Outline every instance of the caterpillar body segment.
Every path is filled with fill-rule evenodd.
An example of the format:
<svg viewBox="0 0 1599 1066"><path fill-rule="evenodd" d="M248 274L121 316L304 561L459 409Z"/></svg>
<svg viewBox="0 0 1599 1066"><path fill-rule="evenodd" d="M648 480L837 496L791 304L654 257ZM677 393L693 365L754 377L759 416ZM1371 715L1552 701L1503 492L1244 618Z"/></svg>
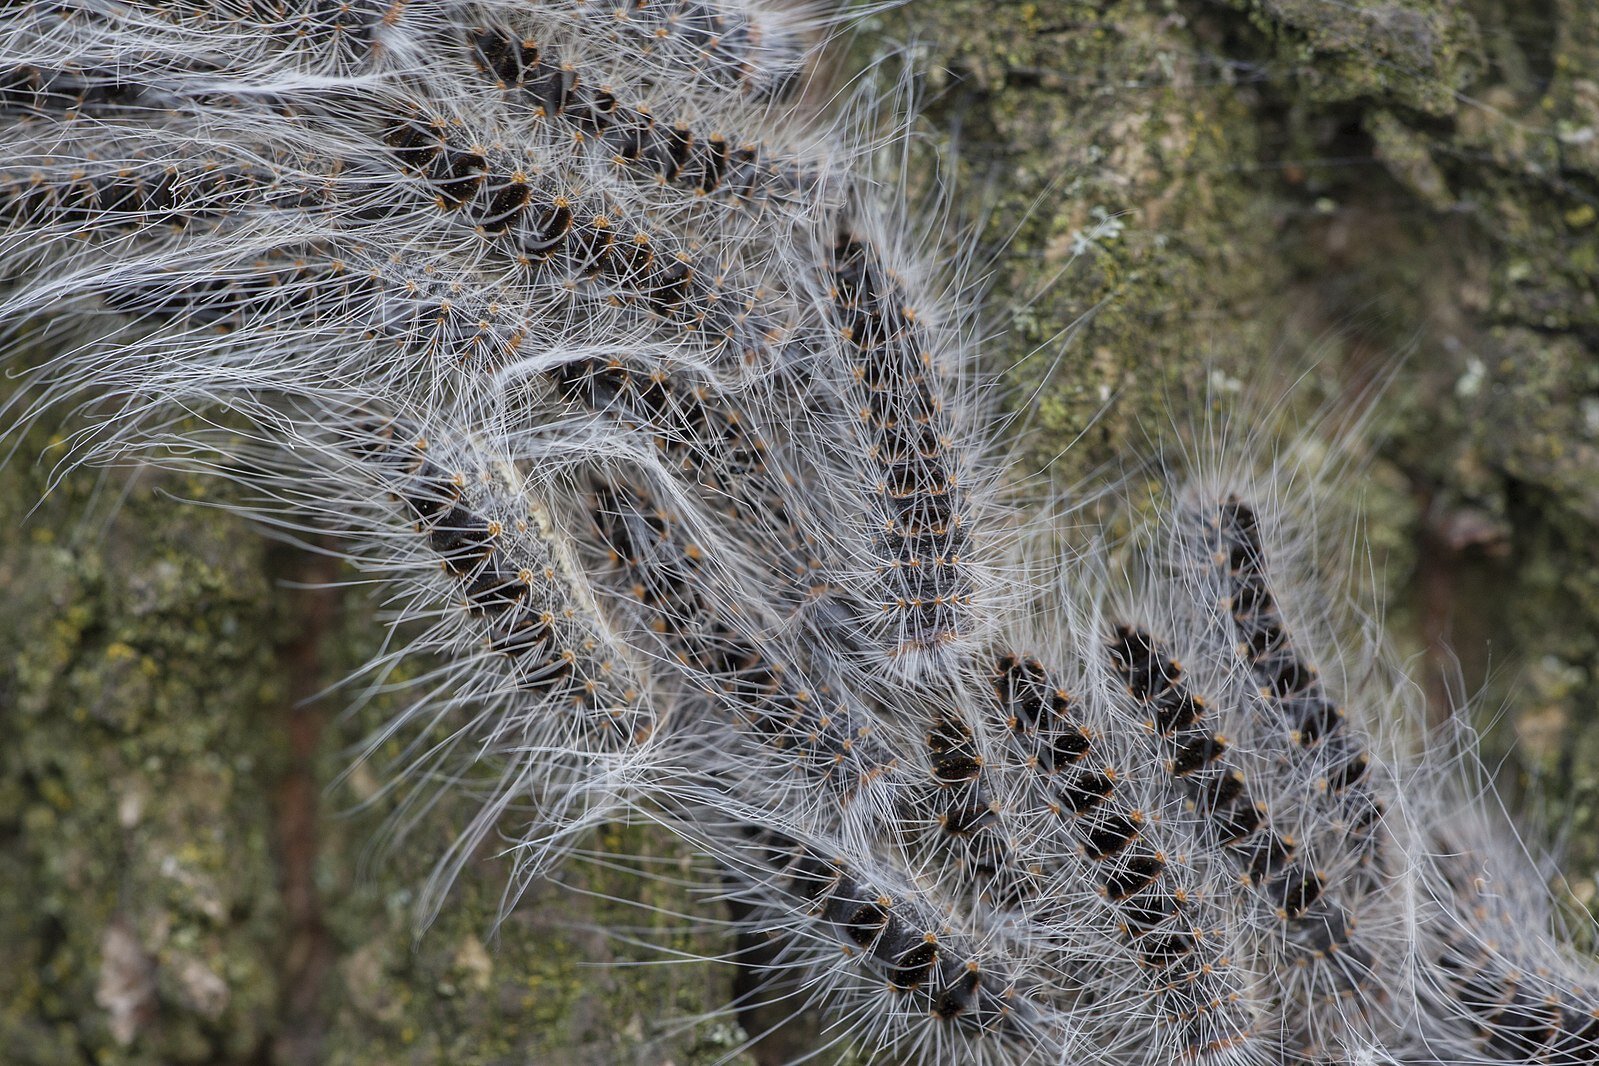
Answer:
<svg viewBox="0 0 1599 1066"><path fill-rule="evenodd" d="M19 284L4 315L31 302L69 301L79 308L93 307L93 296L145 329L172 321L237 330L253 324L282 338L295 336L295 326L325 321L332 306L361 321L330 323L308 341L325 348L336 331L352 341L379 331L379 324L361 313L395 275L393 252L372 250L361 238L374 234L369 219L341 226L342 199L374 181L375 172L343 167L337 159L291 156L283 145L250 137L200 150L155 150L160 138L171 135L161 126L130 122L80 128L79 136L45 139L28 130L0 133L10 158L0 171L0 260ZM403 219L387 219L389 239L419 236ZM412 300L444 279L398 283ZM218 126L243 117L217 115ZM239 340L212 342L225 349Z"/></svg>
<svg viewBox="0 0 1599 1066"><path fill-rule="evenodd" d="M1452 917L1459 923L1439 937L1435 960L1437 980L1433 987L1435 1018L1448 1027L1437 1039L1452 1042L1461 1061L1477 1063L1556 1063L1563 1066L1591 1063L1599 1052L1599 994L1593 969L1584 972L1565 961L1549 966L1549 946L1501 941L1484 935L1469 925L1470 914Z"/></svg>
<svg viewBox="0 0 1599 1066"><path fill-rule="evenodd" d="M641 767L653 760L662 716L642 663L619 644L598 614L587 582L555 540L548 510L531 501L512 462L439 429L430 433L405 420L357 412L346 422L324 419L321 427L368 481L385 494L415 539L416 565L431 565L443 604L411 599L395 620L401 632L425 619L432 624L400 646L405 654L451 648L462 672L433 696L420 699L408 715L421 727L455 729L443 742L417 748L416 763L402 768L402 778L415 778L415 802L428 802L426 782L442 772L461 787L481 789L480 810L440 860L419 901L424 917L436 912L458 871L488 836L513 826L518 840L514 886L551 868L578 839L580 831L631 801ZM487 772L475 786L464 772L478 765ZM382 558L364 555L363 569Z"/></svg>
<svg viewBox="0 0 1599 1066"><path fill-rule="evenodd" d="M558 865L589 828L640 802L638 792L661 754L662 723L669 709L659 701L646 664L603 623L587 579L556 532L538 495L503 449L454 433L440 411L393 413L357 394L307 390L296 396L230 397L237 418L201 429L135 421L117 427L95 458L147 457L152 464L241 482L224 506L293 541L315 536L320 549L349 566L338 584L371 593L391 631L381 653L349 681L370 678L396 694L400 709L365 740L356 759L376 770L395 803L379 842L393 848L405 840L417 813L435 806L445 790L465 799L457 830L416 899L419 921L433 918L460 870L494 836L509 834L516 842L513 887Z"/></svg>
<svg viewBox="0 0 1599 1066"><path fill-rule="evenodd" d="M502 144L485 144L443 118L418 115L388 125L383 136L399 167L418 181L418 191L433 202L444 221L452 220L479 236L485 249L516 269L512 283L531 291L590 291L598 301L622 301L660 324L662 333L728 352L733 364L771 364L771 350L785 334L782 294L768 290L737 261L709 258L692 242L659 228L622 198L585 190L580 177L550 179L531 159L519 158Z"/></svg>
<svg viewBox="0 0 1599 1066"><path fill-rule="evenodd" d="M635 614L634 624L686 671L685 678L711 696L744 734L762 745L772 772L825 787L863 832L905 839L922 867L962 898L974 893L1004 908L1021 904L1029 878L1008 839L1007 816L976 761L973 737L952 705L932 702L932 724L926 736L927 775L918 783L912 775L913 760L896 753L908 726L817 653L808 654L777 636L762 636L761 607L729 590L683 514L670 509L642 478L611 477L591 489L587 504L615 576L606 582L614 602Z"/></svg>
<svg viewBox="0 0 1599 1066"><path fill-rule="evenodd" d="M10 122L23 123L44 119L69 121L76 116L133 114L170 109L181 104L180 99L138 82L129 81L112 69L102 69L72 63L53 69L23 63L0 70L0 114Z"/></svg>
<svg viewBox="0 0 1599 1066"><path fill-rule="evenodd" d="M869 1037L876 1049L917 1061L1003 1064L1022 1061L1074 1061L1091 1051L1089 1032L1099 1020L1085 1007L1082 981L1090 971L1088 960L1079 955L1069 964L1014 928L989 923L986 915L951 905L916 881L900 852L889 842L862 852L832 832L804 827L727 797L720 787L683 802L712 804L693 813L674 805L669 825L719 860L742 938L770 946L760 957L760 998L788 1002L796 1012L818 1003L846 1015L874 1018ZM861 1029L844 1029L834 1038L842 1050L862 1039ZM1108 978L1098 988L1111 995L1118 983Z"/></svg>
<svg viewBox="0 0 1599 1066"><path fill-rule="evenodd" d="M766 363L794 314L780 288L768 287L750 267L772 252L731 233L716 239L687 220L693 197L650 203L625 182L585 161L575 147L548 136L532 138L539 152L517 154L504 146L522 139L521 127L468 110L470 120L387 89L369 90L346 102L347 89L337 85L300 90L292 114L277 114L274 95L237 91L202 99L218 130L218 174L203 176L216 191L214 202L228 204L226 231L208 235L219 244L234 230L243 204L256 211L255 237L266 237L270 226L319 228L336 244L341 234L400 225L417 249L465 226L483 246L462 248L473 267L488 268L484 283L512 289L524 302L624 304L640 319L627 332L653 331L689 348L709 347L733 353L733 362ZM139 144L160 138L161 130L136 114L119 118L133 166L120 165L115 148L86 143L81 168L70 155L52 165L63 177L19 171L4 175L12 203L37 226L64 227L87 218L105 230L107 201L121 227L141 226L141 236L165 237L166 222L177 222L189 240L201 240L206 217L198 206L180 215L160 202L181 174L163 182L138 163ZM387 202L375 214L374 190L396 183L380 169L384 158L417 180L421 196L413 204ZM245 161L307 153L308 173ZM387 149L374 156L356 126L369 121ZM252 166L264 173L245 184L220 181L236 169L248 177ZM116 175L97 182L74 179L76 169ZM25 80L19 92L42 99L48 95ZM197 97L184 101L190 112L202 101ZM317 169L329 175L318 188ZM441 266L451 257L430 255Z"/></svg>
<svg viewBox="0 0 1599 1066"><path fill-rule="evenodd" d="M105 337L143 335L151 348L169 342L189 348L194 329L210 331L203 359L216 374L249 372L258 388L280 379L289 390L314 366L341 380L365 374L379 393L386 388L435 390L461 375L492 371L567 342L574 327L637 333L631 310L563 291L504 292L504 278L477 265L430 256L413 263L395 247L425 247L436 234L436 213L392 205L374 216L362 202L393 173L325 158L286 158L271 168L251 161L286 148L270 139L244 139L245 115L217 115L212 121L237 123L242 141L191 158L176 154L168 161L146 150L159 131L135 125L101 127L72 149L58 143L49 155L26 137L0 175L0 224L6 238L0 257L20 285L8 294L11 309L40 304L109 310L123 320L104 323ZM168 358L149 360L141 369L158 379L179 366ZM184 373L193 375L194 356L183 356ZM186 388L176 372L166 387Z"/></svg>
<svg viewBox="0 0 1599 1066"><path fill-rule="evenodd" d="M1248 879L1276 905L1281 921L1298 920L1321 898L1326 878L1307 867L1296 842L1273 827L1267 808L1253 797L1245 775L1230 764L1228 745L1206 722L1207 703L1189 689L1180 666L1146 631L1122 624L1114 627L1108 649L1114 671L1123 679L1129 696L1149 715L1146 726L1157 741L1168 772L1189 794L1197 812Z"/></svg>
<svg viewBox="0 0 1599 1066"><path fill-rule="evenodd" d="M493 487L442 467L429 452L439 452L438 444L418 436L408 444L397 439L395 422L372 424L372 438L362 444L363 460L384 470L392 480L392 493L449 575L458 582L461 605L483 631L487 647L507 659L516 686L532 693L549 691L552 705L567 701L580 716L604 715L603 726L625 743L644 743L656 728L640 685L607 656L594 619L585 620L581 600L560 590L565 568L546 541L538 515L503 516L503 501L491 515L483 505L494 499Z"/></svg>
<svg viewBox="0 0 1599 1066"><path fill-rule="evenodd" d="M1490 947L1464 927L1444 940L1435 960L1441 976L1435 991L1444 1002L1442 1016L1466 1032L1454 1038L1461 1061L1572 1066L1593 1062L1599 1053L1599 1001L1592 972L1573 976L1569 966L1547 966L1547 947L1527 954Z"/></svg>
<svg viewBox="0 0 1599 1066"><path fill-rule="evenodd" d="M803 490L802 475L790 471L788 449L773 444L757 414L762 396L738 397L694 375L670 372L662 368L638 369L620 360L587 359L566 364L551 374L562 398L625 430L647 436L666 473L682 482L685 490L717 517L731 536L736 526L756 560L765 561L769 579L764 587L793 612L842 595L827 582L826 541L820 532L825 520Z"/></svg>
<svg viewBox="0 0 1599 1066"><path fill-rule="evenodd" d="M1489 1064L1584 1064L1599 1055L1599 965L1584 951L1569 951L1558 942L1562 923L1554 911L1543 870L1510 859L1522 846L1506 823L1477 807L1459 780L1433 783L1451 806L1411 830L1429 841L1430 857L1420 872L1422 928L1418 947L1426 964L1421 992L1428 1045L1456 1061Z"/></svg>
<svg viewBox="0 0 1599 1066"><path fill-rule="evenodd" d="M1016 1010L1007 1003L1017 995L1014 980L1001 969L984 972L984 968L959 947L955 937L941 943L940 931L948 926L934 913L916 908L909 900L897 899L891 891L851 875L849 865L802 849L791 852L786 875L796 894L807 901L841 944L871 960L893 992L924 999L923 1011L938 1020L998 1030Z"/></svg>
<svg viewBox="0 0 1599 1066"><path fill-rule="evenodd" d="M392 53L406 54L441 6L399 0L264 0L260 2L160 3L25 3L13 6L15 48L21 56L48 66L70 58L103 62L114 60L127 69L131 80L162 84L210 84L214 90L231 79L250 77L288 83L297 79L355 77L370 74Z"/></svg>
<svg viewBox="0 0 1599 1066"><path fill-rule="evenodd" d="M48 239L71 248L74 244L94 247L110 240L125 248L132 234L151 241L171 241L187 232L196 236L236 231L247 204L261 212L298 209L316 202L316 179L292 166L261 162L261 146L208 145L169 147L159 143L172 132L167 123L96 115L93 121L83 118L0 124L0 223L11 237L1 249L8 256L21 256L30 250L11 247L23 233Z"/></svg>
<svg viewBox="0 0 1599 1066"><path fill-rule="evenodd" d="M100 359L102 381L136 380L199 403L245 380L254 391L296 390L312 372L336 378L365 374L371 395L398 407L455 402L462 388L522 356L543 339L513 303L480 302L472 277L447 278L403 268L354 244L340 251L315 246L242 259L194 260L185 265L91 277L87 263L81 275L38 279L37 287L87 304L84 317L102 340L117 340ZM83 379L51 380L52 395L62 398L85 387ZM337 304L344 314L337 324L321 328L317 305ZM299 339L293 360L277 358L286 339ZM195 336L206 337L207 345L196 351ZM37 375L48 378L51 367L44 366Z"/></svg>
<svg viewBox="0 0 1599 1066"><path fill-rule="evenodd" d="M682 678L682 685L715 717L701 725L716 729L716 720L726 721L766 753L758 766L772 768L782 776L771 784L783 789L796 774L807 791L802 801L823 817L830 802L834 815L859 809L853 817L878 824L887 818L899 786L899 757L881 741L872 722L843 690L813 678L806 662L777 638L763 635L754 603L729 596L726 573L719 574L709 544L700 545L684 515L670 508L642 476L620 473L589 476L580 502L593 531L592 568L612 612Z"/></svg>
<svg viewBox="0 0 1599 1066"><path fill-rule="evenodd" d="M958 706L948 705L930 711L924 736L929 788L924 790L925 799L918 805L934 818L924 845L928 864L944 867L958 889L975 893L994 907L1025 910L1036 898L1038 880L1012 838L1017 829L978 739Z"/></svg>
<svg viewBox="0 0 1599 1066"><path fill-rule="evenodd" d="M592 594L554 542L548 513L509 491L516 483L509 463L472 467L487 458L445 435L422 436L402 422L366 416L352 426L345 444L389 492L432 558L454 601L419 645L475 639L480 664L450 700L466 707L481 703L448 745L461 751L449 758L498 767L498 774L486 782L481 811L442 858L421 899L424 915L436 910L456 875L484 838L514 820L519 842L514 883L520 884L550 868L575 841L579 829L611 813L635 786L640 766L651 760L661 717L655 696L635 658L622 651L596 612ZM420 722L430 709L423 703L415 712Z"/></svg>

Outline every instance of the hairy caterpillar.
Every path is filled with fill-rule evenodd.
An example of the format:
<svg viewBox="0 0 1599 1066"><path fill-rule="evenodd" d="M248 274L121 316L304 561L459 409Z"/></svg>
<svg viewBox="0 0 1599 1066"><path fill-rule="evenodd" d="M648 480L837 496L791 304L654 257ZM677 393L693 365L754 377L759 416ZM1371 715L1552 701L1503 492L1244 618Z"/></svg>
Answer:
<svg viewBox="0 0 1599 1066"><path fill-rule="evenodd" d="M141 75L176 106L154 115L79 91L39 93L34 72L7 137L34 173L7 173L4 260L18 275L5 312L72 322L87 339L41 373L50 397L107 395L99 454L174 453L262 493L261 517L351 536L368 528L346 512L351 483L305 473L341 447L327 432L352 410L375 411L434 443L421 459L377 441L357 503L392 523L360 557L409 589L398 633L439 620L442 706L495 734L505 702L474 710L495 667L511 701L574 668L579 698L527 713L539 740L512 739L508 754L540 820L502 830L543 874L581 827L620 808L657 819L728 871L744 930L769 933L782 971L867 1049L939 1060L1274 1061L1450 1061L1413 1012L1437 995L1444 1043L1501 1062L1580 1053L1586 1043L1580 994L1563 998L1448 931L1475 907L1470 880L1391 862L1386 833L1430 854L1395 786L1405 762L1359 745L1281 622L1293 593L1259 594L1266 553L1233 513L1211 530L1228 548L1220 598L1208 578L1144 586L1161 610L1139 622L1183 642L1170 654L1096 620L1027 636L1027 557L1010 566L982 471L991 468L958 310L916 241L893 232L901 210L825 148L828 128L795 111L791 154L830 174L813 203L720 205L706 186L721 157L661 137L657 115L721 113L731 128L782 112L757 73L769 33L750 30L741 5L501 5L374 7L354 50L342 20L263 45L253 37L274 11L183 22L95 9L76 21L31 4L15 35L19 67L42 72L63 40L113 51L119 34L144 35ZM648 160L662 183L608 170L604 156L550 135L590 81L547 70L543 115L487 93L477 26L527 18L538 42L661 96L616 128L624 162ZM528 617L520 556L562 556L550 593L584 617L574 639ZM1225 730L1150 715L1199 650L1192 683L1229 711ZM183 425L170 411L223 402L251 426L245 444ZM543 167L556 187L594 192L582 212L534 193L524 172ZM512 237L568 257L543 274L503 254ZM1426 890L1446 896L1404 936L1389 911ZM1374 990L1366 969L1415 963L1422 981ZM1282 967L1276 930L1305 939L1309 975ZM530 505L548 527L513 549L506 521ZM199 180L148 178L195 147ZM1038 648L1062 682L995 647ZM570 731L539 716L571 707L598 720ZM444 865L447 872L496 827L488 817ZM1464 959L1487 972L1487 990L1458 977ZM1242 861L1228 846L1235 831L1261 849ZM1249 761L1241 778L1218 766L1228 753ZM611 216L644 220L619 240ZM195 32L212 43L195 55L179 47ZM448 115L439 137L416 114ZM465 653L461 625L488 642ZM1515 961L1545 948L1491 949ZM618 699L589 700L615 676ZM1056 788L1071 816L1040 799Z"/></svg>

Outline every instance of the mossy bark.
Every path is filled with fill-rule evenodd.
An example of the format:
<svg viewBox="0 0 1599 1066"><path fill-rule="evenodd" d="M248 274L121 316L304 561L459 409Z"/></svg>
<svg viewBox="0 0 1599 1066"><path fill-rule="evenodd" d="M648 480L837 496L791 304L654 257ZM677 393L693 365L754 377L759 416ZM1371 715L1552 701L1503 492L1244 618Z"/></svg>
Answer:
<svg viewBox="0 0 1599 1066"><path fill-rule="evenodd" d="M991 355L1027 416L1023 453L1062 488L1147 450L1151 424L1186 418L1270 377L1305 379L1277 415L1287 423L1387 376L1359 485L1390 602L1389 626L1441 706L1445 639L1488 710L1507 700L1521 780L1540 779L1572 822L1574 884L1591 898L1599 827L1599 131L1599 13L1582 0L1351 0L1127 0L1017 3L926 0L868 21L855 50L908 41L932 132L963 195L984 207L979 243L996 251L987 309ZM77 473L44 499L51 441L38 429L0 476L0 724L0 944L0 1045L13 1063L638 1063L715 1061L742 1037L733 1022L691 1020L730 997L736 974L721 964L594 968L591 963L660 957L601 930L644 925L659 943L717 954L726 944L609 898L640 899L680 912L699 905L676 889L591 866L569 874L588 894L537 886L493 936L505 868L490 857L473 866L439 922L416 941L409 902L452 818L442 809L372 863L361 861L389 802L369 776L338 777L384 703L341 717L339 693L310 699L374 652L383 630L362 594L297 587L330 576L312 556L265 544L240 518L203 506L210 484ZM596 847L665 846L617 826Z"/></svg>

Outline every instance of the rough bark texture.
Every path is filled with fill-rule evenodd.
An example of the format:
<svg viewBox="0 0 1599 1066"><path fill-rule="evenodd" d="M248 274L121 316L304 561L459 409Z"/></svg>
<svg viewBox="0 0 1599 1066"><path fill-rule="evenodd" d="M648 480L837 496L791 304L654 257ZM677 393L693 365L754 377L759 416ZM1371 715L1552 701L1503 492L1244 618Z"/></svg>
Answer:
<svg viewBox="0 0 1599 1066"><path fill-rule="evenodd" d="M989 207L981 238L998 253L988 323L1005 334L991 346L1031 419L1024 451L1062 485L1147 448L1148 428L1273 375L1309 374L1283 418L1361 390L1408 352L1379 401L1381 434L1358 481L1395 638L1441 705L1447 639L1484 710L1513 709L1495 743L1515 743L1510 784L1533 779L1571 829L1568 863L1579 898L1592 901L1599 844L1599 224L1599 14L1587 0L1127 0L998 4L982 0L922 0L867 24L856 51L908 40L936 138L951 144L959 188ZM736 975L727 965L594 968L591 963L655 956L598 930L673 922L601 897L642 898L679 911L694 905L677 890L593 867L570 874L597 895L536 888L493 938L504 868L490 857L472 869L439 923L415 942L408 903L426 870L406 854L431 852L452 821L443 809L414 831L418 844L362 864L387 803L369 775L333 783L383 703L344 718L339 694L301 703L364 659L382 637L370 603L358 593L298 590L289 583L331 577L313 557L264 544L241 520L172 497L204 498L213 486L75 474L30 515L49 478L48 428L35 430L0 478L0 727L0 1046L15 1063L687 1063L716 1060L742 1037L733 1023L692 1018L729 997ZM724 950L713 930L660 934L684 948ZM596 843L622 853L649 841L621 827Z"/></svg>

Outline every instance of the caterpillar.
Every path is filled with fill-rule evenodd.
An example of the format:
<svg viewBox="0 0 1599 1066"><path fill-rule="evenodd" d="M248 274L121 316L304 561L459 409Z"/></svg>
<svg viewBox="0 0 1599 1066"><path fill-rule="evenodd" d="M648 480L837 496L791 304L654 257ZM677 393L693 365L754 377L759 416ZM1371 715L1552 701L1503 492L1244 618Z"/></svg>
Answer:
<svg viewBox="0 0 1599 1066"><path fill-rule="evenodd" d="M733 145L722 131L698 129L686 119L666 120L641 107L621 102L614 87L591 85L532 38L518 38L506 29L472 30L471 38L476 64L485 76L492 76L502 92L514 93L541 117L569 122L575 137L590 141L620 170L641 180L682 187L698 197L728 196L739 206L767 207L774 201L789 205L813 193L820 177L796 160L785 160L758 142Z"/></svg>
<svg viewBox="0 0 1599 1066"><path fill-rule="evenodd" d="M1026 754L1027 763L1046 785L1046 809L1063 824L1089 864L1091 883L1141 966L1157 974L1162 1026L1178 1031L1171 1048L1181 1059L1247 1061L1252 1048L1259 1046L1254 1005L1229 960L1238 935L1221 922L1206 921L1208 888L1178 868L1184 853L1154 816L1129 798L1137 781L1130 767L1113 765L1111 756L1084 725L1074 700L1037 660L1005 653L993 660L989 677L997 710Z"/></svg>
<svg viewBox="0 0 1599 1066"><path fill-rule="evenodd" d="M1146 631L1118 624L1108 647L1115 671L1125 680L1130 696L1151 714L1150 731L1160 738L1169 773L1187 786L1195 808L1209 822L1214 838L1282 924L1285 957L1275 965L1307 970L1310 988L1304 999L1309 1007L1333 1005L1338 1017L1331 1029L1354 1025L1348 1001L1354 1000L1356 1010L1379 1012L1396 979L1359 933L1358 914L1339 889L1345 878L1334 878L1303 851L1295 833L1278 831L1268 806L1252 798L1245 773L1228 765L1227 743L1204 723L1205 701L1188 689L1181 667ZM1302 1025L1302 1053L1313 1054L1325 1040L1326 1027L1310 1009Z"/></svg>
<svg viewBox="0 0 1599 1066"><path fill-rule="evenodd" d="M847 33L877 27L882 10L714 0L300 4L12 4L0 25L0 327L21 381L4 408L22 436L63 407L76 417L62 465L130 464L225 487L225 509L328 557L384 605L384 643L354 684L354 708L382 714L348 774L393 810L383 841L433 868L411 905L423 926L449 914L452 887L500 841L513 867L495 917L512 924L531 885L584 889L586 872L626 864L624 825L652 826L691 858L644 866L691 898L720 947L688 951L738 962L752 991L727 1006L749 1027L753 1002L825 1017L823 1034L786 1057L982 1063L1580 1063L1598 1054L1594 964L1555 936L1549 890L1452 774L1477 755L1432 747L1382 633L1324 618L1293 551L1338 464L1264 464L1260 441L1208 441L1184 457L1161 453L1153 513L1118 504L1137 476L1094 488L1072 521L1006 455L992 332L979 326L973 249L911 204L940 175L920 170L912 93L886 92L874 68L846 93ZM1038 254L1085 257L1120 232L1105 213ZM425 829L436 806L466 811L448 835ZM757 1048L759 1026L730 1036L729 1057ZM599 932L625 944L647 937L619 924ZM639 906L661 918L676 910L641 892Z"/></svg>

